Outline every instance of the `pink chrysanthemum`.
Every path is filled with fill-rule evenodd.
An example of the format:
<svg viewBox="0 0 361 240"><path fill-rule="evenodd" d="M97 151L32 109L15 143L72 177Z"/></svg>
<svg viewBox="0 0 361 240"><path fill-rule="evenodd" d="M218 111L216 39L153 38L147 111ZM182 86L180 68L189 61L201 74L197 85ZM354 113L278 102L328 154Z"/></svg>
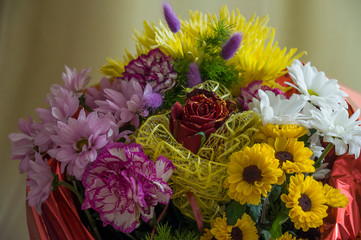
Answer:
<svg viewBox="0 0 361 240"><path fill-rule="evenodd" d="M39 153L35 153L35 161L31 160L29 162L29 168L27 171L27 179L26 184L28 188L29 186L29 191L27 197L28 202L29 206L35 207L36 211L40 214L42 213L41 208L42 203L46 201L49 195L52 190L53 175L50 168L47 163L47 161L44 161Z"/></svg>
<svg viewBox="0 0 361 240"><path fill-rule="evenodd" d="M115 80L113 81L105 77L103 77L100 82L99 87L91 87L87 88L85 95L86 103L91 109L95 109L99 106L94 102L99 101L105 101L106 99L106 95L104 91L106 89L111 89L115 91L121 91L121 86L120 81Z"/></svg>
<svg viewBox="0 0 361 240"><path fill-rule="evenodd" d="M118 132L117 126L108 118L99 118L97 112L91 112L87 117L83 109L81 110L77 119L69 118L69 119L67 124L59 121L55 130L56 134L51 136L52 139L58 147L48 151L49 155L61 162L61 169L63 173L67 165L67 171L70 175L74 175L79 180L80 180L89 163L93 162L98 155L98 151L108 144L113 139L116 130Z"/></svg>
<svg viewBox="0 0 361 240"><path fill-rule="evenodd" d="M89 82L90 81L90 77L85 75L89 73L90 69L91 68L84 69L79 72L79 74L75 68L72 70L66 66L65 67L66 71L62 74L62 78L64 82L64 87L69 90L75 92L77 92L83 90Z"/></svg>
<svg viewBox="0 0 361 240"><path fill-rule="evenodd" d="M172 59L161 51L161 50L157 48L150 51L147 55L143 55L131 61L125 68L122 79L129 81L133 79L139 82L143 90L147 84L150 84L154 92L159 94L164 95L164 93L175 85L177 77L177 74L172 65Z"/></svg>
<svg viewBox="0 0 361 240"><path fill-rule="evenodd" d="M276 88L272 88L268 86L264 85L262 85L262 81L254 81L247 86L248 87L242 88L241 89L241 94L239 100L241 107L242 105L244 110L249 110L248 105L250 103L251 103L253 98L260 100L260 98L258 94L258 90L260 89L264 91L271 91L277 95L281 95L286 96L280 89Z"/></svg>
<svg viewBox="0 0 361 240"><path fill-rule="evenodd" d="M121 88L119 92L115 90L106 88L104 91L106 99L104 100L96 100L95 102L99 107L95 109L100 112L106 114L110 113L110 114L114 115L116 121L119 127L121 127L129 122L134 126L139 128L139 115L144 117L148 116L149 112L146 105L146 98L143 97L152 93L152 89L149 84L143 89L137 80L133 80L127 81L121 81Z"/></svg>
<svg viewBox="0 0 361 240"><path fill-rule="evenodd" d="M34 159L35 152L40 150L44 152L44 149L39 149L39 146L36 145L35 140L39 133L42 127L40 124L34 123L31 117L28 117L28 121L19 118L18 124L18 128L23 132L21 133L10 133L8 137L11 141L12 146L11 151L12 159L17 159L21 160L19 165L19 169L20 173L24 173L28 168L29 159Z"/></svg>
<svg viewBox="0 0 361 240"><path fill-rule="evenodd" d="M167 204L172 196L172 191L166 183L174 170L174 166L167 158L160 156L155 164L144 153L140 144L111 143L99 155L97 159L83 175L82 183L85 188L85 200L82 209L92 208L98 212L104 225L110 224L117 230L127 233L132 232L140 223L139 217L141 216L144 221L149 221L153 216L154 212L154 208L158 203Z"/></svg>

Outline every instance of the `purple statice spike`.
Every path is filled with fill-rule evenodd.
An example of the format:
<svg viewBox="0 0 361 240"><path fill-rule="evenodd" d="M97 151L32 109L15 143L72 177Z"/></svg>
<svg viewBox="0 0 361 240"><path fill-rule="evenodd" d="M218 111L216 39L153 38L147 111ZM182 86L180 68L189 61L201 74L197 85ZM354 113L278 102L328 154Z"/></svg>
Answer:
<svg viewBox="0 0 361 240"><path fill-rule="evenodd" d="M194 62L189 65L189 71L187 75L188 82L188 86L191 88L201 83L202 83L201 76L198 67L198 65Z"/></svg>
<svg viewBox="0 0 361 240"><path fill-rule="evenodd" d="M226 60L228 60L232 58L236 52L239 47L241 42L243 38L243 35L240 33L235 33L231 35L231 36L222 47L222 57Z"/></svg>
<svg viewBox="0 0 361 240"><path fill-rule="evenodd" d="M180 21L174 12L172 8L169 3L165 1L163 4L163 11L165 19L167 22L169 28L173 33L177 33L180 29L181 25Z"/></svg>

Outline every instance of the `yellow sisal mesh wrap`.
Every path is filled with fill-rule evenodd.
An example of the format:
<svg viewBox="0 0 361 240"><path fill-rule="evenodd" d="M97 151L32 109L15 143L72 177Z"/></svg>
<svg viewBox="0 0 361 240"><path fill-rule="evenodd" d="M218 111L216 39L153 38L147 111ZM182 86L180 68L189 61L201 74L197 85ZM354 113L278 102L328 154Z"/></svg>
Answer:
<svg viewBox="0 0 361 240"><path fill-rule="evenodd" d="M220 202L229 200L227 192L224 188L224 181L227 176L227 164L232 153L240 150L245 146L252 144L252 137L258 130L261 123L261 119L259 115L251 111L232 114L225 122L215 133L211 134L209 138L200 149L198 154L194 154L176 141L169 130L169 123L168 114L162 114L149 117L146 121L136 132L133 136L137 144L141 144L145 153L152 159L157 159L161 154L173 162L175 170L168 183L173 191L173 203L180 209L182 213L194 219L194 215L186 195L190 191L193 193L196 199L204 221L208 222L222 211L219 206ZM230 91L221 84L214 81L207 81L193 88L202 88L216 93L217 95L226 100L231 98ZM193 89L186 89L187 93Z"/></svg>

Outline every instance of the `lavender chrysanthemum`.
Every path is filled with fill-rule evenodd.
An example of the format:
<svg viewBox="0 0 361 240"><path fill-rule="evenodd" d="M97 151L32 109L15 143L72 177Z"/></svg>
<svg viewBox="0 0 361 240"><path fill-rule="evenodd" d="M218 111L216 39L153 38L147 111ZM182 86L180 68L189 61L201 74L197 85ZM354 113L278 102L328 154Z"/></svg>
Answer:
<svg viewBox="0 0 361 240"><path fill-rule="evenodd" d="M140 216L146 223L154 216L154 207L159 203L168 204L173 192L166 182L174 171L174 167L170 160L162 156L160 156L155 164L144 153L140 144L111 143L99 155L97 159L83 175L82 183L85 188L85 199L81 209L92 208L100 214L100 217L104 225L110 224L117 230L127 233L131 232L141 224L139 220Z"/></svg>
<svg viewBox="0 0 361 240"><path fill-rule="evenodd" d="M231 37L226 41L227 42L223 45L221 54L223 58L223 59L228 60L232 58L237 51L237 50L239 47L243 37L241 33L235 33L231 35Z"/></svg>
<svg viewBox="0 0 361 240"><path fill-rule="evenodd" d="M197 85L201 83L202 83L202 81L198 66L196 63L191 63L189 66L189 71L187 75L188 85L188 87L192 88Z"/></svg>
<svg viewBox="0 0 361 240"><path fill-rule="evenodd" d="M39 153L35 153L35 160L29 161L29 168L27 171L27 179L26 184L28 188L29 186L29 191L27 197L28 202L29 206L35 207L36 211L40 214L42 213L41 206L47 199L52 190L53 175L50 168L48 165L46 160L44 161Z"/></svg>
<svg viewBox="0 0 361 240"><path fill-rule="evenodd" d="M81 110L77 119L73 118L69 119L67 124L59 121L55 130L56 134L51 136L52 139L58 147L48 151L49 155L61 162L61 169L63 173L67 166L67 172L71 175L75 176L78 180L81 180L82 175L89 163L95 161L99 151L111 141L116 131L118 132L117 126L108 118L99 118L97 112L91 112L87 117L85 111Z"/></svg>
<svg viewBox="0 0 361 240"><path fill-rule="evenodd" d="M169 28L173 33L177 33L180 29L181 25L180 21L174 12L170 4L165 1L163 4L163 10L164 16Z"/></svg>
<svg viewBox="0 0 361 240"><path fill-rule="evenodd" d="M86 103L91 109L95 109L99 106L94 102L99 101L105 101L106 99L106 95L104 91L106 89L111 89L115 91L121 91L121 86L120 81L112 81L109 79L105 77L103 77L100 82L99 87L91 87L87 88L87 90L85 94Z"/></svg>
<svg viewBox="0 0 361 240"><path fill-rule="evenodd" d="M175 85L177 77L177 73L173 68L173 60L157 48L150 51L147 55L143 55L131 61L125 68L122 79L129 81L133 79L139 82L143 90L147 84L150 84L153 89L153 92L158 93L164 95L166 91L170 89Z"/></svg>
<svg viewBox="0 0 361 240"><path fill-rule="evenodd" d="M76 69L75 68L72 70L66 66L65 67L66 71L62 74L62 80L63 78L65 88L71 91L76 92L83 90L89 82L90 81L90 77L85 75L90 72L90 67L82 70L78 73Z"/></svg>

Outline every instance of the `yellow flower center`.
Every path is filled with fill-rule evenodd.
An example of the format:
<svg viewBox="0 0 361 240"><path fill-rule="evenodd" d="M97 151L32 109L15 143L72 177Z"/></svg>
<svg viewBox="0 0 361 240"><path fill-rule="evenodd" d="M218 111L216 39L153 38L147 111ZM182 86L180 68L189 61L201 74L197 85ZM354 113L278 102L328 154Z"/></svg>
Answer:
<svg viewBox="0 0 361 240"><path fill-rule="evenodd" d="M89 144L87 139L83 137L82 137L77 141L76 145L77 149L77 153L83 152L82 151L83 147L85 144L88 148L88 144Z"/></svg>
<svg viewBox="0 0 361 240"><path fill-rule="evenodd" d="M307 89L308 93L312 96L312 95L317 96L319 96L317 93L310 89Z"/></svg>
<svg viewBox="0 0 361 240"><path fill-rule="evenodd" d="M262 171L255 165L251 165L244 168L242 176L243 176L243 180L250 184L254 184L255 181L260 181L262 178Z"/></svg>
<svg viewBox="0 0 361 240"><path fill-rule="evenodd" d="M301 207L304 212L310 211L312 205L311 200L306 194L302 194L300 198L298 199L300 207Z"/></svg>
<svg viewBox="0 0 361 240"><path fill-rule="evenodd" d="M282 163L288 161L286 160L293 162L293 155L290 153L286 151L280 151L275 153L275 158L279 160L280 161L280 165L282 165Z"/></svg>
<svg viewBox="0 0 361 240"><path fill-rule="evenodd" d="M231 239L234 240L243 240L243 235L242 230L237 227L233 227L231 233Z"/></svg>

